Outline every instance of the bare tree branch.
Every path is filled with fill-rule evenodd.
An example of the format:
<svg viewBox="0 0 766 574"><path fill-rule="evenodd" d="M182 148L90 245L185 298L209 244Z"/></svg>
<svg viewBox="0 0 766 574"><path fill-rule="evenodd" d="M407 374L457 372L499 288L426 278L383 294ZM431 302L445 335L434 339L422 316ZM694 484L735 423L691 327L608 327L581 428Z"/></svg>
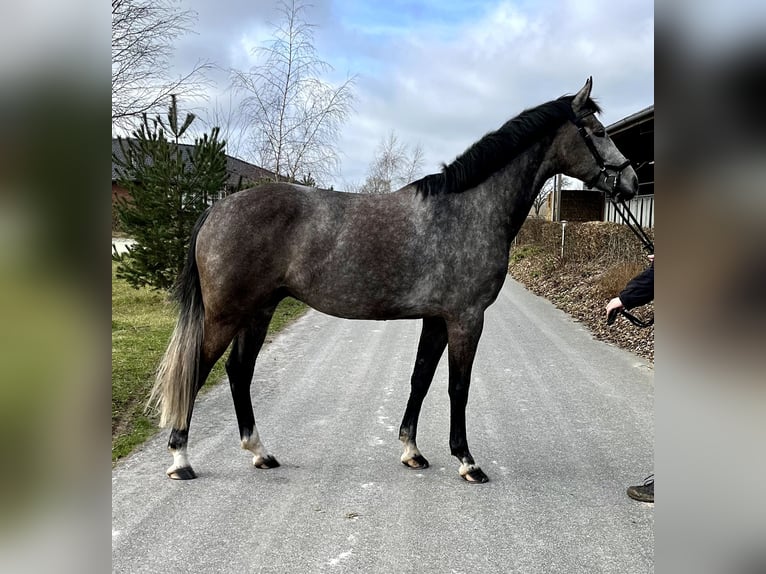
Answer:
<svg viewBox="0 0 766 574"><path fill-rule="evenodd" d="M368 169L368 175L358 191L373 194L388 193L396 190L417 179L421 175L424 156L422 147L419 143L412 148L401 142L393 129L386 137L381 140L376 150L375 155Z"/></svg>
<svg viewBox="0 0 766 574"><path fill-rule="evenodd" d="M220 136L226 143L226 154L238 158L242 159L245 152L245 126L244 119L238 106L234 104L231 93L229 93L227 103L222 103L217 97L212 103L213 105L207 109L203 120L203 124L208 130L216 127L220 129Z"/></svg>
<svg viewBox="0 0 766 574"><path fill-rule="evenodd" d="M112 125L124 128L133 127L143 114L155 112L165 108L171 94L200 97L205 83L204 72L210 65L205 62L197 62L189 72L178 75L172 75L170 62L176 40L191 31L197 17L196 11L180 9L181 0L112 0Z"/></svg>
<svg viewBox="0 0 766 574"><path fill-rule="evenodd" d="M316 55L313 37L314 26L307 22L305 12L309 6L300 0L283 1L278 5L282 20L275 26L270 44L256 49L253 54L262 62L247 71L232 70L232 86L244 95L240 109L249 124L249 140L252 151L262 166L285 178L295 181L313 179L319 181L327 179L337 171L338 155L335 146L341 127L352 110L354 77L347 78L339 87L319 79L332 68Z"/></svg>

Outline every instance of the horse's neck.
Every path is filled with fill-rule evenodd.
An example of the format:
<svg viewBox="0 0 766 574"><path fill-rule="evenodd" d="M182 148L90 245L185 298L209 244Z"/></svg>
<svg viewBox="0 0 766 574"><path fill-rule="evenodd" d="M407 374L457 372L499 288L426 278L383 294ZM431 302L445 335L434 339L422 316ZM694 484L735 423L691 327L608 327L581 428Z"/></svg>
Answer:
<svg viewBox="0 0 766 574"><path fill-rule="evenodd" d="M495 213L498 218L497 225L502 225L508 230L508 241L511 241L531 210L534 200L540 191L544 182L556 173L555 165L548 156L548 151L551 145L551 141L543 141L533 145L523 153L513 159L510 163L487 179L480 187L486 198L497 206Z"/></svg>

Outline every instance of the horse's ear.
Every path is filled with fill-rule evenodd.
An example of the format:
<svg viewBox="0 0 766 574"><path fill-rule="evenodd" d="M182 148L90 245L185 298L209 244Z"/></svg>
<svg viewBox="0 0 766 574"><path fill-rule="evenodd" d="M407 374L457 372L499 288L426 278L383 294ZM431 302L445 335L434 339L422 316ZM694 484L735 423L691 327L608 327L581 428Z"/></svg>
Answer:
<svg viewBox="0 0 766 574"><path fill-rule="evenodd" d="M589 77L583 87L575 96L572 102L573 110L577 111L583 108L583 107L589 100L592 88L592 77Z"/></svg>

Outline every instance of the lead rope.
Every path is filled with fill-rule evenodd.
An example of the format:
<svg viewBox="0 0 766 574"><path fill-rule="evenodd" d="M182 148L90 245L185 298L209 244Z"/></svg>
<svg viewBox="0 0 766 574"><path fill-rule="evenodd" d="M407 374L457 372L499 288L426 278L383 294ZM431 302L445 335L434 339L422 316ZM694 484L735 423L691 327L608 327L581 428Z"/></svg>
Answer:
<svg viewBox="0 0 766 574"><path fill-rule="evenodd" d="M616 212L620 215L624 222L639 239L649 254L654 254L654 245L624 201L611 197L611 200ZM607 325L614 323L618 313L621 314L633 324L638 327L643 328L648 328L654 324L654 317L646 321L641 320L628 311L621 307L610 312L607 319Z"/></svg>
<svg viewBox="0 0 766 574"><path fill-rule="evenodd" d="M654 245L637 220L623 200L617 200L616 198L610 197L615 210L629 228L639 239L649 254L654 254Z"/></svg>

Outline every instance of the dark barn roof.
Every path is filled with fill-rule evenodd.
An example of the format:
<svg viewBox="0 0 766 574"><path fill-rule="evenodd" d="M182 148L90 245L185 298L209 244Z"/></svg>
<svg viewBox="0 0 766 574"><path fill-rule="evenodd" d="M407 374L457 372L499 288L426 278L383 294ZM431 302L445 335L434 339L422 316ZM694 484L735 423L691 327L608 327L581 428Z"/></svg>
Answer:
<svg viewBox="0 0 766 574"><path fill-rule="evenodd" d="M624 118L606 127L607 132L615 144L630 161L637 173L639 181L639 195L654 195L654 107L653 105Z"/></svg>
<svg viewBox="0 0 766 574"><path fill-rule="evenodd" d="M271 180L275 179L275 174L268 170L233 157L227 155L227 172L228 174L227 185L236 186L240 178L254 182L266 179ZM121 148L117 138L112 138L112 153L119 157L123 156ZM112 165L112 181L116 181L118 177L115 164L113 160ZM186 144L179 144L179 146L184 152L189 153L193 146Z"/></svg>

